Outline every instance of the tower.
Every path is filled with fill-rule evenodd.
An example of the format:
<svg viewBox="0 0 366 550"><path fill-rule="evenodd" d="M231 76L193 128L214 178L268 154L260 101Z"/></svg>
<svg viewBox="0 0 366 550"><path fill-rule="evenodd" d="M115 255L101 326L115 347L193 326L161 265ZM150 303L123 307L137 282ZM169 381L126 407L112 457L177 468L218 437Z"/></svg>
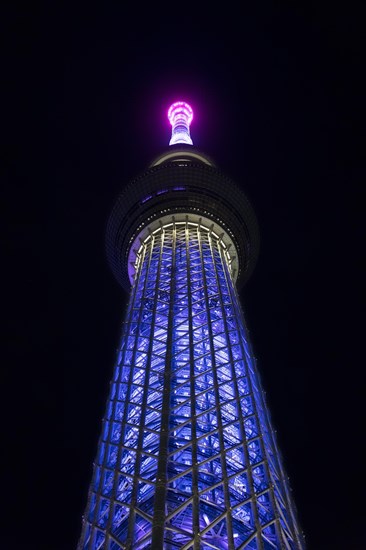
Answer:
<svg viewBox="0 0 366 550"><path fill-rule="evenodd" d="M304 544L262 390L237 292L253 271L259 248L259 234L255 213L241 189L218 169L209 157L194 147L190 135L192 109L184 102L176 102L167 113L173 129L170 146L140 175L126 186L114 206L108 222L106 242L109 263L116 278L130 294L93 473L78 550L163 549L201 550L218 549L304 549Z"/></svg>

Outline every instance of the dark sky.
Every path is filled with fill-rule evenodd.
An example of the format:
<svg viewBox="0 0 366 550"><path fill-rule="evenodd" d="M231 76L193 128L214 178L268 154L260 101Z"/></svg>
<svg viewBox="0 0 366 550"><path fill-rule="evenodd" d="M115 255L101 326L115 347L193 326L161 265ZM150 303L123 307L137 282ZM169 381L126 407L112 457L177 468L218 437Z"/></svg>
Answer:
<svg viewBox="0 0 366 550"><path fill-rule="evenodd" d="M5 289L6 344L4 414L6 464L3 497L7 512L1 547L5 550L75 550L127 298L108 269L104 249L105 226L114 201L126 183L144 169L153 158L167 148L171 133L165 113L172 101L183 99L192 105L195 115L190 131L195 145L214 159L221 169L243 187L257 214L262 235L259 263L241 296L258 364L309 550L359 550L366 548L364 455L365 419L363 280L365 236L363 188L365 136L362 109L364 101L363 18L361 3L327 4L320 2L253 2L239 9L231 5L134 5L120 4L80 5L64 8L61 3L5 11L5 28L3 153L7 162L4 187L9 203L6 212L11 224L4 240L11 270Z"/></svg>

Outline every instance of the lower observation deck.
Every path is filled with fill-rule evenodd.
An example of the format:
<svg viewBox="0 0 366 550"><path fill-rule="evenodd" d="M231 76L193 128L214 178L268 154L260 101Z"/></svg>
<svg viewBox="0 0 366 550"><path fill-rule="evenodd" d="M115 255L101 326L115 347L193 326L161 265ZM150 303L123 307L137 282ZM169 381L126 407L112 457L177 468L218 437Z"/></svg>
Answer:
<svg viewBox="0 0 366 550"><path fill-rule="evenodd" d="M254 212L244 193L233 181L218 170L206 156L192 148L172 148L153 163L148 170L129 184L117 200L108 223L106 241L108 259L115 277L127 291L131 286L131 247L136 248L136 243L142 232L146 231L148 226L168 216L180 219L186 215L198 222L199 218L209 220L210 224L214 223L232 244L235 249L237 283L239 287L243 285L250 275L255 265L259 250L259 230Z"/></svg>

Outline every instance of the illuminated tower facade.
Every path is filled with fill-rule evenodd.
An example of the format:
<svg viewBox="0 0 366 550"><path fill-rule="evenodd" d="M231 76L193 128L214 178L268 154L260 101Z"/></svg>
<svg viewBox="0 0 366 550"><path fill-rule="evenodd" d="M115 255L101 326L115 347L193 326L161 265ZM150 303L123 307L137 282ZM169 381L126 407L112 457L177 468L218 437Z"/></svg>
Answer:
<svg viewBox="0 0 366 550"><path fill-rule="evenodd" d="M259 236L255 215L242 190L216 167L212 160L193 146L189 128L193 114L189 104L179 102L172 105L167 115L173 127L170 148L124 189L112 210L107 229L107 255L115 276L130 295L90 488L79 546L80 550L150 549L155 550L266 549L304 549L303 538L297 522L288 481L283 469L237 293L252 272L258 254Z"/></svg>

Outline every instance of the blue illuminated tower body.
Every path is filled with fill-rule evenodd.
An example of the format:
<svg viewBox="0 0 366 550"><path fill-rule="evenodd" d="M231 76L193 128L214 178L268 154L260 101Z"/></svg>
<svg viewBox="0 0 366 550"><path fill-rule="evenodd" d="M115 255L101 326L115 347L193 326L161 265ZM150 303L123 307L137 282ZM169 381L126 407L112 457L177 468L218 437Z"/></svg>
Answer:
<svg viewBox="0 0 366 550"><path fill-rule="evenodd" d="M107 228L107 254L113 273L130 295L89 493L79 546L79 550L164 549L200 550L219 549L305 549L287 479L284 472L254 359L237 291L245 282L253 269L258 254L259 236L255 215L242 190L218 170L210 158L193 147L189 132L192 113L187 103L179 102L170 108L169 117L173 127L170 148L152 163L147 170L126 187L114 206Z"/></svg>

